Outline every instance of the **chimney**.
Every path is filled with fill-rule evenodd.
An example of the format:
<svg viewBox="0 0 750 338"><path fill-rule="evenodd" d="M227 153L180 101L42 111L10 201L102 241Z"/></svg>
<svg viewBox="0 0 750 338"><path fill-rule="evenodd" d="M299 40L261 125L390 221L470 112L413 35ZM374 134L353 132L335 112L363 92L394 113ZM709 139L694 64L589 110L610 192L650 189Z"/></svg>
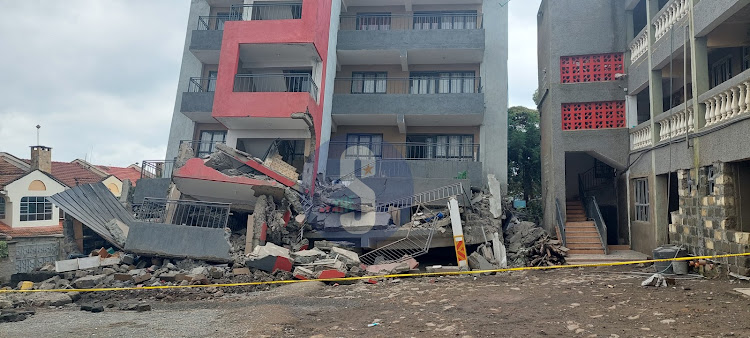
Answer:
<svg viewBox="0 0 750 338"><path fill-rule="evenodd" d="M31 146L31 170L39 170L51 174L52 169L51 158L51 149L53 148L42 146Z"/></svg>

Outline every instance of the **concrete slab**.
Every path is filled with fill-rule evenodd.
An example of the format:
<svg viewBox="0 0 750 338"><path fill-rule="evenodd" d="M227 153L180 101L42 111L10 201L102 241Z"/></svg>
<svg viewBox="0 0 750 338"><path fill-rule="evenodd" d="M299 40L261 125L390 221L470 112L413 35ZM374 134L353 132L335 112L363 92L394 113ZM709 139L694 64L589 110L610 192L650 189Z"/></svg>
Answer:
<svg viewBox="0 0 750 338"><path fill-rule="evenodd" d="M56 272L60 273L63 272L73 271L78 270L79 267L77 259L72 259L68 260L56 261L55 264Z"/></svg>
<svg viewBox="0 0 750 338"><path fill-rule="evenodd" d="M95 268L100 266L100 259L97 255L92 257L80 258L77 259L78 263L78 269L83 270L88 269Z"/></svg>
<svg viewBox="0 0 750 338"><path fill-rule="evenodd" d="M649 258L647 255L633 250L612 250L609 255L597 254L570 254L566 259L567 265L581 264L608 263L646 260Z"/></svg>
<svg viewBox="0 0 750 338"><path fill-rule="evenodd" d="M111 266L120 264L120 260L121 261L119 257L107 257L109 258L100 259L100 266Z"/></svg>
<svg viewBox="0 0 750 338"><path fill-rule="evenodd" d="M232 261L229 244L225 238L225 230L218 228L207 228L168 224L136 222L131 225L126 243L125 250L134 254L175 258L189 258L214 262L227 262Z"/></svg>
<svg viewBox="0 0 750 338"><path fill-rule="evenodd" d="M744 295L750 297L750 288L736 288L733 290Z"/></svg>

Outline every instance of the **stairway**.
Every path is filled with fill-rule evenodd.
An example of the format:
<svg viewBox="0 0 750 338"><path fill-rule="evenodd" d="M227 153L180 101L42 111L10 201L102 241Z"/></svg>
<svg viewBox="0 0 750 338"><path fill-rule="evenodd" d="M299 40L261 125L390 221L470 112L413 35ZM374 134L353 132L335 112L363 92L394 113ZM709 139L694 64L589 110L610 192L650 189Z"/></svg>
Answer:
<svg viewBox="0 0 750 338"><path fill-rule="evenodd" d="M566 235L566 243L570 254L605 254L598 231L594 222L588 220L582 203L578 200L566 201L566 209L567 213L565 229Z"/></svg>

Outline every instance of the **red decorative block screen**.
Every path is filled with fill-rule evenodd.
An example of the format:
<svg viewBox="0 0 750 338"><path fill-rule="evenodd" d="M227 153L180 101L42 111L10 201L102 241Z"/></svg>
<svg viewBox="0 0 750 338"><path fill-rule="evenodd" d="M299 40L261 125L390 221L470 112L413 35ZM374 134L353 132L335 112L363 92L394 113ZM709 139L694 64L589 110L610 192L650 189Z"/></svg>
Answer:
<svg viewBox="0 0 750 338"><path fill-rule="evenodd" d="M624 65L622 52L612 54L587 55L581 56L569 56L561 57L560 63L561 71L561 83L567 83L598 82L615 80L615 74L619 73L623 73Z"/></svg>
<svg viewBox="0 0 750 338"><path fill-rule="evenodd" d="M617 128L625 128L626 124L625 101L612 101L610 102L572 103L566 103L562 104L562 130L568 130L600 129Z"/></svg>

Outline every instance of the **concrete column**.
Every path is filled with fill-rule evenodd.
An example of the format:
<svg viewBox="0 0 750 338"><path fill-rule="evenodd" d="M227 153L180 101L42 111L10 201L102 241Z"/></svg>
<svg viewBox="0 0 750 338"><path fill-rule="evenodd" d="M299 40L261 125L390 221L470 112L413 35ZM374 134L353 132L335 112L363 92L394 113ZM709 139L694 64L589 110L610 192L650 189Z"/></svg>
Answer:
<svg viewBox="0 0 750 338"><path fill-rule="evenodd" d="M325 174L327 170L329 146L331 131L334 126L332 119L332 106L333 96L337 66L338 62L336 53L340 21L341 7L341 1L332 1L329 35L328 56L326 65L325 84L325 88L322 99L323 103L322 121L320 135L320 149L318 149L318 172Z"/></svg>
<svg viewBox="0 0 750 338"><path fill-rule="evenodd" d="M692 88L693 92L695 117L695 126L697 130L705 125L705 112L706 110L705 105L699 103L697 98L709 90L709 81L708 56L707 37L702 37L700 38L692 38L691 59L692 80L693 84ZM693 30L691 25L691 27L691 33Z"/></svg>
<svg viewBox="0 0 750 338"><path fill-rule="evenodd" d="M480 131L480 154L483 164L483 181L486 181L487 174L494 174L500 183L503 191L507 193L507 170L508 106L508 6L503 6L495 1L484 1L482 9L484 19L483 24L485 32L485 51L481 68L481 78L486 108L482 125Z"/></svg>

